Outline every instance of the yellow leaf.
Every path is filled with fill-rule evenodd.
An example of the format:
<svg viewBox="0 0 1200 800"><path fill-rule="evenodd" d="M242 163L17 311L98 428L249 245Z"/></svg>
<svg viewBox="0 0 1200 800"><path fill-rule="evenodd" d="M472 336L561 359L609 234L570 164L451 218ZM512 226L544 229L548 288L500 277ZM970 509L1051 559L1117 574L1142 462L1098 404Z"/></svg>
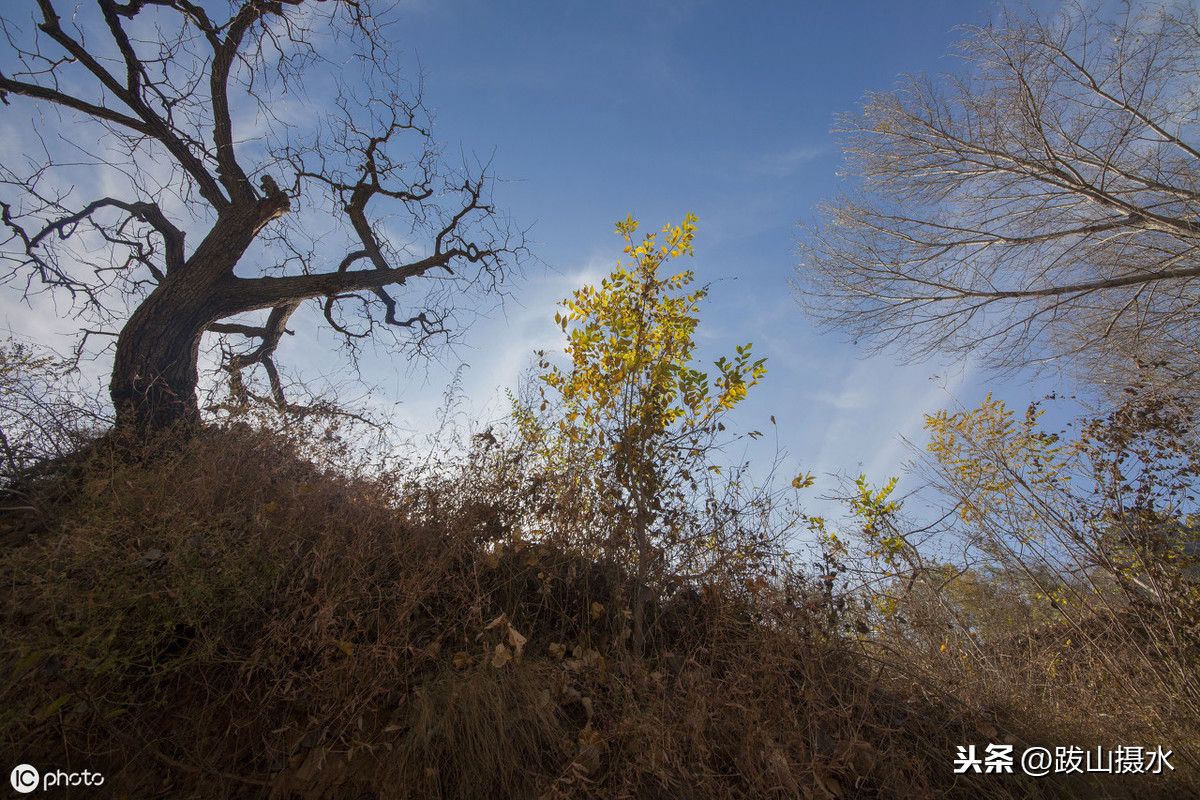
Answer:
<svg viewBox="0 0 1200 800"><path fill-rule="evenodd" d="M593 621L599 620L603 614L604 606L597 602L593 601L590 606L590 616Z"/></svg>
<svg viewBox="0 0 1200 800"><path fill-rule="evenodd" d="M344 641L336 641L336 647L348 656L352 656L354 653L354 649L351 643Z"/></svg>
<svg viewBox="0 0 1200 800"><path fill-rule="evenodd" d="M802 473L791 482L793 488L800 490L810 487L815 483L816 478L809 473Z"/></svg>
<svg viewBox="0 0 1200 800"><path fill-rule="evenodd" d="M472 665L474 661L474 659L472 655L465 651L460 651L455 654L453 662L455 667L460 670L466 669Z"/></svg>

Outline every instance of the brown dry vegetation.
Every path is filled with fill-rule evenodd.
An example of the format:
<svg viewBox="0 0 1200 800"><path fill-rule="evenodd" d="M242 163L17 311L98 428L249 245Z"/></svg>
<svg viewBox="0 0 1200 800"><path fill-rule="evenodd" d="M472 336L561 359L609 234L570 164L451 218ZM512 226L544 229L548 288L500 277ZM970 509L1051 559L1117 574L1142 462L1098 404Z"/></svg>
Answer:
<svg viewBox="0 0 1200 800"><path fill-rule="evenodd" d="M9 494L4 505L37 510L3 512L12 539L1 553L0 746L4 762L103 772L104 791L80 789L77 796L341 798L1024 797L1179 797L1199 793L1197 721L1171 713L1171 701L1105 688L1112 676L1050 630L964 658L956 652L866 648L845 630L847 606L791 569L754 594L716 576L657 600L646 654L637 658L628 645L629 582L619 567L515 535L502 489L519 495L519 477L482 463L437 477L357 476L333 469L288 438L237 425L151 446L106 443L80 454L54 478ZM1175 750L1173 775L1069 780L951 773L955 747L1008 740L1050 745L1162 744ZM1145 661L1131 657L1122 680L1136 681Z"/></svg>

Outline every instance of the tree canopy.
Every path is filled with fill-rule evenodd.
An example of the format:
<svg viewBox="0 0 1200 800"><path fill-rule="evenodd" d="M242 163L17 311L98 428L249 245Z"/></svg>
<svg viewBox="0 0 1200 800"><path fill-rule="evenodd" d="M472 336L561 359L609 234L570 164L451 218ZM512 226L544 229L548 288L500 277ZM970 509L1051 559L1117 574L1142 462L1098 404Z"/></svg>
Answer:
<svg viewBox="0 0 1200 800"><path fill-rule="evenodd" d="M260 366L274 403L289 405L274 355L302 303L311 300L348 346L386 332L398 343L421 344L450 332L456 298L471 290L493 290L522 243L490 203L487 170L477 165L449 166L435 143L419 84L405 81L389 31L396 21L363 0L199 2L188 0L102 0L63 11L54 0L38 0L32 7L6 8L2 21L6 41L0 56L0 94L9 118L30 120L19 131L28 156L0 165L3 279L30 294L44 287L70 295L86 335L116 335L110 390L119 421L157 428L197 417L198 353L205 333L217 334L236 399L254 393L243 373Z"/></svg>
<svg viewBox="0 0 1200 800"><path fill-rule="evenodd" d="M937 353L974 354L1001 370L1053 362L1072 365L1100 382L1137 361L1168 365L1176 382L1194 392L1198 385L1197 302L1200 297L1200 15L1193 3L1129 4L1113 16L1102 8L1070 5L1051 15L1006 11L991 25L967 27L959 50L965 69L956 75L902 77L895 89L867 94L861 109L838 120L855 190L821 206L819 220L800 226L796 286L801 306L827 325L841 328L875 348L892 348L915 360Z"/></svg>
<svg viewBox="0 0 1200 800"><path fill-rule="evenodd" d="M665 225L661 242L653 233L636 242L637 222L630 216L616 225L631 263L618 266L597 286L584 286L560 304L566 309L555 316L568 338L569 371L541 359L543 408L553 399L559 412L550 440L561 442L565 457L585 462L590 482L600 490L613 513L606 551L624 556L638 585L632 606L634 651L641 653L645 632L644 609L649 596L647 587L662 578L663 554L687 537L684 500L687 487L695 492L702 469L720 469L707 463L726 414L766 375L765 359L752 359L752 344L737 346L734 358L719 357L713 377L693 366L700 302L707 294L706 288L687 290L696 278L690 269L672 275L664 271L668 260L691 255L698 221L689 213L679 226ZM528 427L532 414L517 415Z"/></svg>

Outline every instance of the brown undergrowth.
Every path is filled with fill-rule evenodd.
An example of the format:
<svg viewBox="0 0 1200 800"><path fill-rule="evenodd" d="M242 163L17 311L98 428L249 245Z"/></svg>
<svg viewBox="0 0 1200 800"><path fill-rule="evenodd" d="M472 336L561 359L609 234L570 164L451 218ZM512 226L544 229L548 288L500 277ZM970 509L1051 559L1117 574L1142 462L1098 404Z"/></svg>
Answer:
<svg viewBox="0 0 1200 800"><path fill-rule="evenodd" d="M1116 614L1097 613L1077 624L1049 623L973 646L947 635L945 648L923 646L916 641L892 637L871 643L869 657L879 660L887 672L897 672L917 678L926 691L942 692L950 703L975 710L975 736L967 741L1014 743L1018 753L1030 746L1075 748L1080 757L1080 771L1071 773L1059 789L1066 796L1117 798L1184 798L1200 796L1200 722L1194 714L1194 700L1174 690L1178 668L1196 670L1196 653L1175 653L1165 658L1154 655L1153 643L1167 639L1165 632L1147 624L1146 617L1128 610ZM1116 747L1142 747L1147 754L1161 748L1169 754L1169 766L1144 774L1087 773L1088 758L1100 770Z"/></svg>
<svg viewBox="0 0 1200 800"><path fill-rule="evenodd" d="M1026 797L1099 796L1088 788L1000 775L953 775L955 745L988 741L987 720L929 687L927 680L881 666L841 634L836 615L794 575L768 592L738 592L714 579L655 600L647 652L634 655L628 644L628 581L619 568L523 538L464 482L489 480L485 475L418 482L324 471L286 439L239 426L143 450L104 445L82 455L57 483L27 490L42 523L37 534L1 552L0 747L8 763L103 773L106 797L426 798Z"/></svg>

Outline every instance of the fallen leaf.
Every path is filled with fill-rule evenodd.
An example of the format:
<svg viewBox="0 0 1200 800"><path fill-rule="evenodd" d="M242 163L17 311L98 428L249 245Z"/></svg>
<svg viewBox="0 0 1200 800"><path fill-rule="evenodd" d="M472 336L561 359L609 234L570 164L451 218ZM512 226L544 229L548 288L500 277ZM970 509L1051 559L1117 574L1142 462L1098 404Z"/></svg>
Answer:
<svg viewBox="0 0 1200 800"><path fill-rule="evenodd" d="M869 743L864 741L857 741L852 746L853 756L856 769L861 775L870 772L875 766L877 759L877 752L873 746Z"/></svg>
<svg viewBox="0 0 1200 800"><path fill-rule="evenodd" d="M575 768L584 775L592 774L601 766L601 754L599 748L591 744L582 746L574 762Z"/></svg>
<svg viewBox="0 0 1200 800"><path fill-rule="evenodd" d="M523 653L523 649L527 639L509 624L508 631L508 636L509 642L515 653L515 658L520 658Z"/></svg>
<svg viewBox="0 0 1200 800"><path fill-rule="evenodd" d="M461 670L469 667L473 664L474 660L472 655L465 651L458 651L454 657L454 665L456 668Z"/></svg>
<svg viewBox="0 0 1200 800"><path fill-rule="evenodd" d="M598 746L602 739L602 735L598 731L594 730L589 722L580 732L578 738L578 743L582 748L590 745L594 746Z"/></svg>
<svg viewBox="0 0 1200 800"><path fill-rule="evenodd" d="M491 663L494 668L500 668L512 660L512 654L503 643L497 645L492 658Z"/></svg>
<svg viewBox="0 0 1200 800"><path fill-rule="evenodd" d="M825 791L827 797L838 798L844 797L840 781L834 775L827 771L822 769L816 769L813 775L818 787Z"/></svg>

